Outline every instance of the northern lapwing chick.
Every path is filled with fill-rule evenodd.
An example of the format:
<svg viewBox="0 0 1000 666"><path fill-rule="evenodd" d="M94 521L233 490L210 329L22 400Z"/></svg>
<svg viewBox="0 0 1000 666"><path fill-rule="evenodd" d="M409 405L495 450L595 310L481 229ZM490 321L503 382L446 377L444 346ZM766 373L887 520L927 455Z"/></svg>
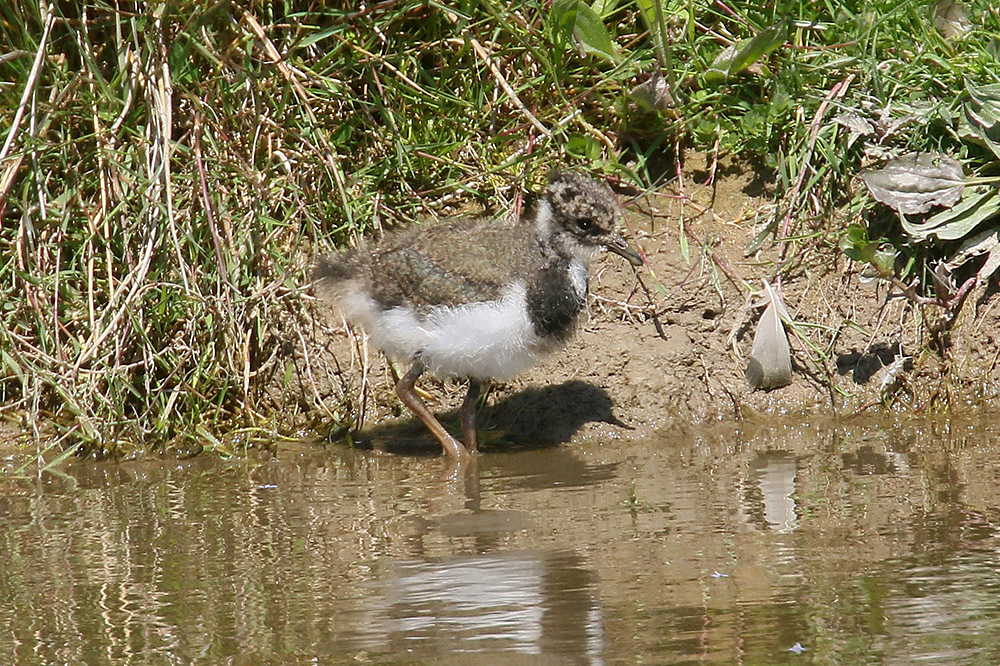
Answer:
<svg viewBox="0 0 1000 666"><path fill-rule="evenodd" d="M315 272L321 290L340 307L348 321L361 326L388 357L411 366L395 387L400 398L435 435L448 455L461 459L477 450L476 403L484 381L508 380L535 364L543 354L558 348L570 338L587 307L589 265L593 256L607 248L639 266L643 261L619 233L618 220L623 215L609 186L580 174L560 171L550 175L546 189L524 217L454 219L390 234L373 248L347 251L319 261ZM464 445L447 432L413 388L422 373L469 380L469 389L460 410Z"/></svg>

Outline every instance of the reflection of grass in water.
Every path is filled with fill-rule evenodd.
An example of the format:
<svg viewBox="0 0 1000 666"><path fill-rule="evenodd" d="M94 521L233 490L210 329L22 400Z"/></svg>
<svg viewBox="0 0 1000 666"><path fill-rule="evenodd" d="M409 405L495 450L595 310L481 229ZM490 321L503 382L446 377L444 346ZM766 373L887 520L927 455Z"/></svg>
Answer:
<svg viewBox="0 0 1000 666"><path fill-rule="evenodd" d="M627 509L631 512L649 511L654 509L653 505L647 502L638 500L636 495L635 480L631 480L628 499L621 502L621 506Z"/></svg>
<svg viewBox="0 0 1000 666"><path fill-rule="evenodd" d="M866 8L818 4L758 9L691 3L675 8L606 3L607 13L590 22L561 13L555 21L548 2L530 0L513 8L489 0L471 8L446 10L414 0L351 9L293 12L185 2L135 16L101 4L61 3L58 12L31 0L3 7L0 35L9 47L0 68L9 84L0 90L4 147L0 151L0 242L7 251L1 268L0 403L59 447L81 443L94 452L195 442L226 454L302 422L306 412L339 423L347 410L327 411L322 368L301 355L313 333L306 286L313 255L386 223L406 222L464 199L513 202L516 183L536 181L557 162L602 170L621 182L646 187L682 172L681 146L708 150L713 178L721 155L736 154L775 172L783 220L768 231L786 238L785 271L794 270L813 248L840 234L839 214L860 214L861 200L843 194L863 156L831 118L839 108L866 108L892 122L918 110L921 120L885 139L909 147L954 148L956 138L940 121L961 81L987 82L996 26L984 24L956 42L936 34L922 4ZM626 93L655 69L663 69L674 105L640 109ZM723 48L760 34L780 34L782 39L740 51L720 77ZM787 14L799 20L784 31L766 32ZM271 394L275 386L304 396L300 402ZM851 74L856 78L831 101L828 93ZM988 12L973 21L996 22Z"/></svg>

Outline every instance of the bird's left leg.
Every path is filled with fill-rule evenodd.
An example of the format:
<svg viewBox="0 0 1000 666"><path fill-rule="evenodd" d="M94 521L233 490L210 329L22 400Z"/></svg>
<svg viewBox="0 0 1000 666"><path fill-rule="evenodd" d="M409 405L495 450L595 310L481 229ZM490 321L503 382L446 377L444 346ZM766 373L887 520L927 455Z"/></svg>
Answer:
<svg viewBox="0 0 1000 666"><path fill-rule="evenodd" d="M470 452L474 452L478 451L478 440L476 420L476 410L478 398L481 392L482 386L482 382L476 379L470 379L469 389L460 409L461 425L462 425L464 445Z"/></svg>

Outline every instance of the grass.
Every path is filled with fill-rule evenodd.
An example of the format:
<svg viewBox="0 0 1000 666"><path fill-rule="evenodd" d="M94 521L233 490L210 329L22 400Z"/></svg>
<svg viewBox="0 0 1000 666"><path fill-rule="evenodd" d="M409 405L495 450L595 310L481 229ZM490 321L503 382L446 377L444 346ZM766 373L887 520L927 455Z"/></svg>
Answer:
<svg viewBox="0 0 1000 666"><path fill-rule="evenodd" d="M46 4L28 0L0 6L0 303L0 412L39 442L99 453L200 442L224 454L300 423L300 412L269 397L268 386L288 379L290 353L307 324L311 257L383 225L404 224L457 203L508 201L556 164L576 164L641 188L658 186L683 169L680 155L686 147L761 164L776 180L778 211L761 242L785 242L787 262L795 262L808 238L838 236L873 207L848 184L874 152L935 149L957 155L976 170L993 168L991 156L955 132L956 96L967 80L982 86L996 81L1000 16L985 2L970 4L971 32L947 39L934 27L934 8L922 2L779 2L753 9L720 2L524 2L513 8L494 1L448 3L384 0L354 10L354 4L273 3L238 5L192 1L138 5L103 2ZM670 85L671 104L637 102L632 90L658 70ZM880 136L860 142L832 118L851 111L878 125Z"/></svg>

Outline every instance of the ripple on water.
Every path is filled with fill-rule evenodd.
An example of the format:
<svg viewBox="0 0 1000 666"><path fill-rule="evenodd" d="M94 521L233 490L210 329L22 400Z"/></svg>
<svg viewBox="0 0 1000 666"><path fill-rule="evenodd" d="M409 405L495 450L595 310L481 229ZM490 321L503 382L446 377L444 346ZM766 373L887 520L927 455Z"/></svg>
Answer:
<svg viewBox="0 0 1000 666"><path fill-rule="evenodd" d="M0 553L0 663L247 663L266 661L491 663L514 656L546 663L746 663L957 664L1000 663L1000 499L1000 464L992 424L859 422L705 428L642 442L582 442L554 447L485 453L470 474L451 474L441 458L326 448L278 446L275 460L152 459L130 463L81 463L64 468L64 475L0 480Z"/></svg>

